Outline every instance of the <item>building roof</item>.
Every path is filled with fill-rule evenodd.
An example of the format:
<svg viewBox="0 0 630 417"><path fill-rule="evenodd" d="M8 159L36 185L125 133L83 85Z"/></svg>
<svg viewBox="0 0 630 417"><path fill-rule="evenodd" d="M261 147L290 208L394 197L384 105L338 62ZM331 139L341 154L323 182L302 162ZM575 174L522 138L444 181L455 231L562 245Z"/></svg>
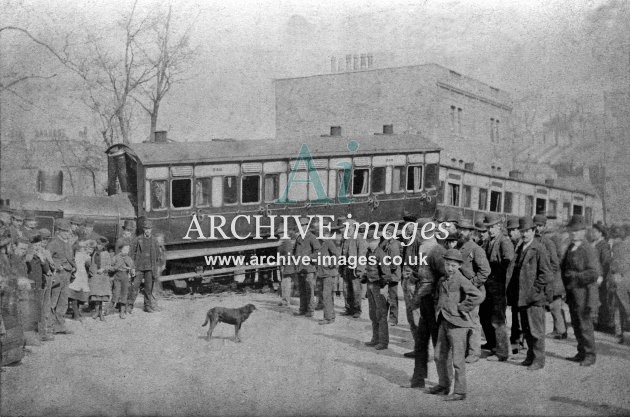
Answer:
<svg viewBox="0 0 630 417"><path fill-rule="evenodd" d="M290 141L284 140L249 140L227 141L178 142L158 143L138 143L127 146L120 144L115 144L106 151L110 154L124 148L130 150L143 165L183 164L235 161L246 161L280 159L296 159L303 145L307 145L311 157L337 157L358 155L367 153L372 154L388 154L415 151L419 152L440 150L439 146L422 136L413 134L393 134L391 135L355 135L351 137L335 136L320 136L295 139ZM355 152L349 151L349 145L354 141L358 146Z"/></svg>

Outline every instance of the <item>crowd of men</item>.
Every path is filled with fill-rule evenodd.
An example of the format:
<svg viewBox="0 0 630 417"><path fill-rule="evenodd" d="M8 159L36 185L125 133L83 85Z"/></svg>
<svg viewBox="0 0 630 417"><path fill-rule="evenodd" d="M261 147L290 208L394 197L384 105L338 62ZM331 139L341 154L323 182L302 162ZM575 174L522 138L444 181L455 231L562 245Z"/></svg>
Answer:
<svg viewBox="0 0 630 417"><path fill-rule="evenodd" d="M144 297L144 311L151 313L158 309L153 291L154 282L164 266L163 245L159 238L152 234L152 223L147 218L140 223L141 234L136 235L136 221L125 221L121 237L112 244L104 237L94 231L94 221L77 216L55 220L54 235L47 228L38 228L38 221L32 211L1 209L0 214L0 299L0 337L6 332L2 316L16 313L10 310L9 296L14 298L21 279L26 281L37 295L38 309L41 313L36 328L41 341L53 341L56 334L72 334L66 325L66 315L70 309L75 320L83 320L83 312L93 310L93 318L103 320L105 315L113 313L117 308L122 319L132 312L134 303L140 291Z"/></svg>
<svg viewBox="0 0 630 417"><path fill-rule="evenodd" d="M289 305L292 283L297 282L300 294L298 316L313 317L317 299L323 308L322 326L334 323L333 295L334 277L338 276L344 281L345 315L357 318L361 317L363 293L367 297L373 337L364 344L379 350L387 349L389 344L388 325L396 326L398 318L398 285L402 287L408 321L414 341L414 350L403 355L416 360L409 388L424 388L428 373L429 343L433 344L440 382L428 391L433 394L448 395L454 372L455 390L447 399L460 400L465 398L465 365L477 362L485 351L489 360L503 362L526 347L526 357L521 364L533 372L545 366L545 338L567 339L567 323L562 305L567 304L577 345L577 354L567 359L585 367L596 363L595 327L614 334L622 344L624 328L630 317L630 231L628 226L607 228L600 223L590 227L580 215L573 216L567 224L554 229L548 228L546 216L504 218L492 212L476 223L448 211L438 213L432 218L403 217L402 223L416 222L419 230L428 225L435 229L440 222L449 229L445 239L418 235L415 241L405 242L388 229L376 234L353 233L362 224L353 219L343 220L337 225L326 225L332 232L348 227L350 238L336 242L325 239L318 240L312 231L322 230L316 222L303 237L293 230L280 247L279 254L310 257L314 262L320 254L340 257L376 257L378 263L352 266L318 265L312 263L285 266L282 271L282 305ZM402 265L383 264L384 257L391 258L402 256ZM546 333L546 312L553 317L553 332ZM508 306L511 310L511 323L506 322ZM417 263L418 255L425 257L421 265ZM482 333L487 343L481 345Z"/></svg>
<svg viewBox="0 0 630 417"><path fill-rule="evenodd" d="M341 219L325 228L307 218L299 220L308 230L302 237L295 228L289 228L289 238L282 240L278 253L306 259L363 257L377 259L375 263L307 262L283 266L281 270L281 305L290 306L293 283L298 284L300 299L296 316L312 317L319 304L323 311L322 326L335 323L334 295L336 279L342 279L346 317L359 318L362 314L362 299L367 297L373 337L364 344L378 350L389 349L389 327L398 324L398 286L402 289L407 317L415 348L403 355L416 360L409 388L424 388L428 374L429 348L433 345L439 382L427 392L455 400L466 398L465 365L477 362L486 350L488 359L503 362L527 346L522 365L535 372L545 367L545 338L567 339L567 324L562 304L567 303L578 353L568 359L586 367L596 363L595 327L615 334L619 343L623 343L624 328L630 319L630 226L605 228L600 222L591 227L577 214L563 227L550 230L545 216L503 218L493 212L475 224L452 210L427 218L404 215L401 223L417 223L418 230L446 228L446 236L416 234L415 241L404 241L391 223L378 233L359 229L364 225L353 219ZM54 334L69 334L65 319L70 305L74 319L82 320L82 311L92 309L94 318L101 318L118 308L121 319L130 313L139 291L144 295L144 310L149 313L158 310L152 287L165 265L163 242L153 234L151 220L141 220L138 235L135 222L126 220L121 238L113 244L95 232L93 221L77 217L56 220L54 234L38 225L33 212L0 210L0 283L5 291L17 277L28 278L38 292L41 311L38 333L42 341L54 340ZM347 239L329 239L332 233L348 227ZM552 315L553 331L547 334L546 312ZM325 235L317 239L313 230L325 230ZM508 306L511 310L511 323L506 322ZM402 263L385 262L400 256ZM5 332L0 320L0 337ZM448 396L453 380L454 392ZM7 307L0 304L3 316Z"/></svg>

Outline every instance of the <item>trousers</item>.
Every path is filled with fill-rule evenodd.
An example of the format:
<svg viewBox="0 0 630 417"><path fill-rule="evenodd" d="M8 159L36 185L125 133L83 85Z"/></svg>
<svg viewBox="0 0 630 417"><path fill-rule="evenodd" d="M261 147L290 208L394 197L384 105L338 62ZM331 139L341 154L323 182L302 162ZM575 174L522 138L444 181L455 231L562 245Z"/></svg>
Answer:
<svg viewBox="0 0 630 417"><path fill-rule="evenodd" d="M137 275L136 280L143 281L143 288L142 292L144 297L144 307L145 309L154 307L155 302L155 298L153 294L154 279L153 270L143 270L141 271L137 271Z"/></svg>
<svg viewBox="0 0 630 417"><path fill-rule="evenodd" d="M70 276L66 271L61 273L58 273L53 277L55 285L51 288L50 305L53 322L53 332L61 332L66 330L64 317L67 311L68 305L69 287L68 289Z"/></svg>
<svg viewBox="0 0 630 417"><path fill-rule="evenodd" d="M335 277L333 276L327 276L320 278L322 285L323 313L324 320L335 320L334 303L334 298L333 293L334 289Z"/></svg>
<svg viewBox="0 0 630 417"><path fill-rule="evenodd" d="M567 332L566 324L563 310L562 309L563 298L560 296L556 296L552 301L549 306L553 321L553 331L558 334L563 334Z"/></svg>
<svg viewBox="0 0 630 417"><path fill-rule="evenodd" d="M471 319L473 323L473 327L469 329L468 338L467 352L467 356L476 357L481 357L481 337L482 329L479 316L479 306L476 306L470 313Z"/></svg>
<svg viewBox="0 0 630 417"><path fill-rule="evenodd" d="M345 304L345 308L347 312L352 314L357 313L361 313L362 289L360 279L354 276L353 270L345 269L343 273L343 288Z"/></svg>
<svg viewBox="0 0 630 417"><path fill-rule="evenodd" d="M412 305L413 297L415 293L416 287L414 284L410 283L409 279L404 279L401 283L405 306L407 321L410 328L410 331L414 340L414 351L419 351L418 336L418 323L420 316L420 309L413 310Z"/></svg>
<svg viewBox="0 0 630 417"><path fill-rule="evenodd" d="M416 329L418 341L416 352L412 382L423 382L428 376L429 348L430 341L435 348L438 337L438 326L435 317L435 310L433 294L423 296L420 300L420 315ZM466 343L466 337L463 342Z"/></svg>
<svg viewBox="0 0 630 417"><path fill-rule="evenodd" d="M526 307L519 307L520 320L524 336L527 342L528 347L527 354L527 359L532 360L534 364L544 365L545 361L545 336L546 332L545 323L545 308L538 306L528 306Z"/></svg>
<svg viewBox="0 0 630 417"><path fill-rule="evenodd" d="M126 306L129 295L129 278L126 272L124 277L118 274L114 277L113 284L112 306L115 307L117 303L119 303Z"/></svg>
<svg viewBox="0 0 630 417"><path fill-rule="evenodd" d="M376 342L381 345L388 346L389 342L389 328L387 320L387 316L389 307L387 297L387 287L381 288L379 284L371 282L367 285L367 294L369 309L369 316L372 323L372 341Z"/></svg>
<svg viewBox="0 0 630 417"><path fill-rule="evenodd" d="M577 347L578 353L583 357L596 357L594 334L594 327L591 312L591 308L588 302L587 292L587 288L581 288L574 288L567 291L567 303L569 307L572 325L577 342Z"/></svg>
<svg viewBox="0 0 630 417"><path fill-rule="evenodd" d="M482 327L489 349L496 349L496 356L502 358L507 358L509 354L509 345L506 322L506 308L505 297L487 289L485 300L481 303L479 314Z"/></svg>
<svg viewBox="0 0 630 417"><path fill-rule="evenodd" d="M455 326L446 320L442 318L439 321L437 342L435 350L435 360L438 376L438 385L449 389L454 378L454 394L466 394L466 388L465 363L466 341L469 329Z"/></svg>
<svg viewBox="0 0 630 417"><path fill-rule="evenodd" d="M287 305L290 305L291 303L292 290L293 278L292 274L283 274L281 282L281 301Z"/></svg>
<svg viewBox="0 0 630 417"><path fill-rule="evenodd" d="M298 276L299 287L300 293L300 302L299 311L302 313L313 313L314 309L314 294L316 282L315 275L313 272L300 271L297 276Z"/></svg>
<svg viewBox="0 0 630 417"><path fill-rule="evenodd" d="M388 285L388 291L389 313L389 320L391 323L398 324L399 307L398 298L398 282L393 282Z"/></svg>

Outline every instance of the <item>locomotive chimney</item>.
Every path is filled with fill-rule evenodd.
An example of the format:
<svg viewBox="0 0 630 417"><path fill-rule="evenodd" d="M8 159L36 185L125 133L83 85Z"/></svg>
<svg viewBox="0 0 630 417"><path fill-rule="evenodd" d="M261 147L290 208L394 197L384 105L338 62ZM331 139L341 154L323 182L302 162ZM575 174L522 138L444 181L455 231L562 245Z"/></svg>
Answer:
<svg viewBox="0 0 630 417"><path fill-rule="evenodd" d="M167 141L167 131L155 131L154 134L154 142L157 143L166 143Z"/></svg>

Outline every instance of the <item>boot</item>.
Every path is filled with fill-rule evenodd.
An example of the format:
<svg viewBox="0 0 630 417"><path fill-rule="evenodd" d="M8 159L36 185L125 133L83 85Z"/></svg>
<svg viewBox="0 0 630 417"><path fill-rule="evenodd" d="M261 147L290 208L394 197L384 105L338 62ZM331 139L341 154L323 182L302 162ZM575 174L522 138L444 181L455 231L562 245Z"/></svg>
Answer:
<svg viewBox="0 0 630 417"><path fill-rule="evenodd" d="M121 319L125 319L126 317L126 307L125 305L121 305L120 312L120 317Z"/></svg>
<svg viewBox="0 0 630 417"><path fill-rule="evenodd" d="M81 314L77 300L73 300L73 319L78 321L81 322L82 322L83 318Z"/></svg>

